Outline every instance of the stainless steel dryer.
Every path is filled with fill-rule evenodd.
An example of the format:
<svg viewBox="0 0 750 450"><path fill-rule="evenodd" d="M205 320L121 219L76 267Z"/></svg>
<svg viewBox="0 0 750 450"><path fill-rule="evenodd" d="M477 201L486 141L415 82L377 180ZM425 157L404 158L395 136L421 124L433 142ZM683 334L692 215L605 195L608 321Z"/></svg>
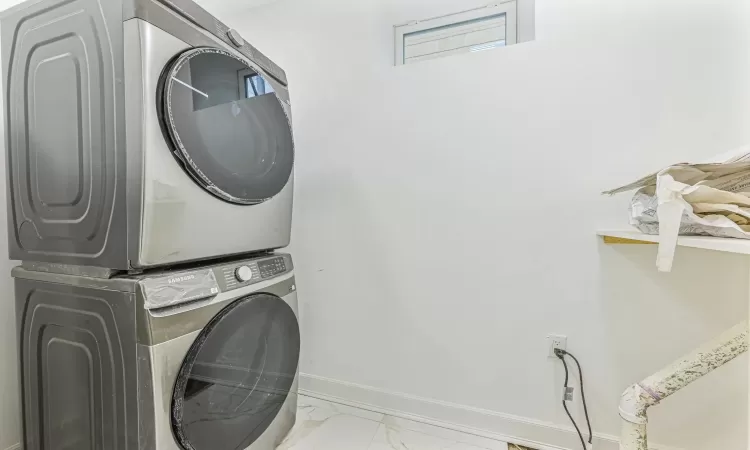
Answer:
<svg viewBox="0 0 750 450"><path fill-rule="evenodd" d="M31 0L3 13L1 21L9 206L10 255L11 259L125 270L146 268L285 247L290 241L294 153L288 85L284 71L231 30L190 0Z"/></svg>
<svg viewBox="0 0 750 450"><path fill-rule="evenodd" d="M281 254L146 276L102 279L14 269L18 317L22 418L22 448L29 450L53 449L128 450L274 450L295 423L300 343L296 291L291 256Z"/></svg>

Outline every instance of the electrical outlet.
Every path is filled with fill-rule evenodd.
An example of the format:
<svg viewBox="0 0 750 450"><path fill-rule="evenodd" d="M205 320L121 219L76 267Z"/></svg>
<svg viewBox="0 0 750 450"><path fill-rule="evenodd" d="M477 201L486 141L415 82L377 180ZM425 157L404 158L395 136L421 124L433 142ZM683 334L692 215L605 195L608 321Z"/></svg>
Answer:
<svg viewBox="0 0 750 450"><path fill-rule="evenodd" d="M574 399L574 387L567 387L564 389L564 393L563 400L567 402L572 402Z"/></svg>
<svg viewBox="0 0 750 450"><path fill-rule="evenodd" d="M557 349L566 350L567 346L567 337L560 335L547 335L548 353L548 358L556 358L555 351Z"/></svg>

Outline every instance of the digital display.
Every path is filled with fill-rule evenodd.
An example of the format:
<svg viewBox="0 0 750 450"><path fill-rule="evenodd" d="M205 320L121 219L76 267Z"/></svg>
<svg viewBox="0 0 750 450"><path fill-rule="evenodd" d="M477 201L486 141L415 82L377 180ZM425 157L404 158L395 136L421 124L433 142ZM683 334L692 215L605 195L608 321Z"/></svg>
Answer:
<svg viewBox="0 0 750 450"><path fill-rule="evenodd" d="M286 272L285 262L283 257L276 258L258 262L258 267L262 278L266 278L282 273Z"/></svg>

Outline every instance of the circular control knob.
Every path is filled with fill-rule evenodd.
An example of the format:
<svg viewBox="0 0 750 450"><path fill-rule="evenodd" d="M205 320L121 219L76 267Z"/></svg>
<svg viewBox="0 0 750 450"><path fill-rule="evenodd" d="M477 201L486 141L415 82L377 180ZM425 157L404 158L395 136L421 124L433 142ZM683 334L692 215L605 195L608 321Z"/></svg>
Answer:
<svg viewBox="0 0 750 450"><path fill-rule="evenodd" d="M231 29L227 32L227 35L231 42L237 47L241 47L245 45L245 41L243 37L236 31L237 30Z"/></svg>
<svg viewBox="0 0 750 450"><path fill-rule="evenodd" d="M248 266L241 266L235 270L235 275L239 282L246 282L251 280L253 275L253 273L250 267Z"/></svg>

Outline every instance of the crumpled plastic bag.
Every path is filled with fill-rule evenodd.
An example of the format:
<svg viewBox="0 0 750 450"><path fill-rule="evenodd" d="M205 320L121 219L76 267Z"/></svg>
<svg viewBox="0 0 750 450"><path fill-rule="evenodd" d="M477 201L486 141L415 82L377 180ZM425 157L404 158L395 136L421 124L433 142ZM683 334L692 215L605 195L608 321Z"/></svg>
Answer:
<svg viewBox="0 0 750 450"><path fill-rule="evenodd" d="M719 162L711 162L696 164L676 164L622 187L604 192L609 195L638 189L631 200L630 209L630 223L645 234L659 235L659 248L656 267L661 271L670 272L679 235L698 235L728 238L750 239L750 152L745 148L719 158Z"/></svg>

